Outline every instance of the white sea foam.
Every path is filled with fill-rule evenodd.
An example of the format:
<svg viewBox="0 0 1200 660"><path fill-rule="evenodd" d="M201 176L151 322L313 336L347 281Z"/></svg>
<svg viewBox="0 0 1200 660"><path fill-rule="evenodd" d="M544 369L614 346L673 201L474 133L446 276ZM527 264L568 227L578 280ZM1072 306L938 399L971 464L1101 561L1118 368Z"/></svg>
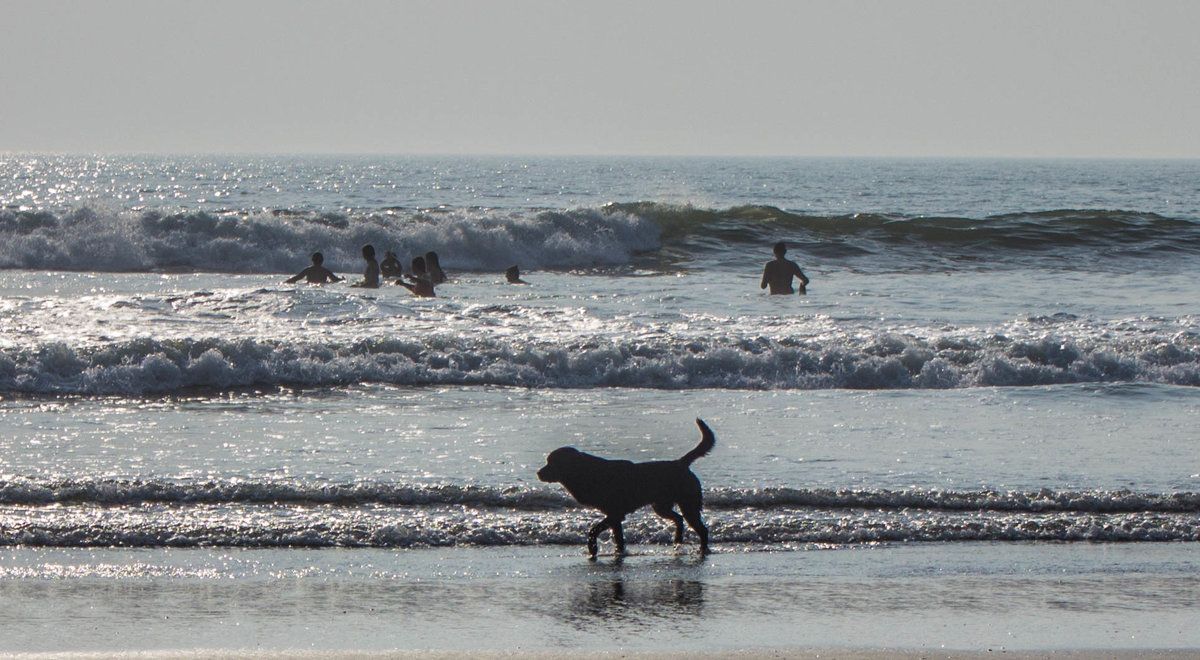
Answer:
<svg viewBox="0 0 1200 660"><path fill-rule="evenodd" d="M7 482L0 485L0 545L176 547L189 546L274 547L390 547L580 543L595 516L575 507L569 498L540 489L498 489L471 487L414 487L373 484L309 486L251 482L190 484L81 481L46 484ZM725 489L709 495L709 525L720 544L771 544L1049 540L1058 541L1200 541L1200 495L1195 493L1069 492L1021 492L769 491ZM655 516L640 514L631 519L626 532L634 542L670 543L670 526Z"/></svg>
<svg viewBox="0 0 1200 660"><path fill-rule="evenodd" d="M1200 351L1193 340L1143 339L1139 342L1074 343L1056 336L971 342L940 342L891 335L796 341L761 338L613 338L605 342L579 345L531 344L526 336L466 337L440 334L430 336L320 343L245 339L164 340L140 339L94 348L55 343L0 351L0 391L40 394L131 395L257 387L325 387L358 384L427 385L494 385L560 388L611 387L677 389L715 388L746 389L933 389L987 386L1024 386L1075 383L1140 382L1181 385L1200 385Z"/></svg>
<svg viewBox="0 0 1200 660"><path fill-rule="evenodd" d="M548 487L499 487L445 484L410 485L381 482L334 483L312 484L296 481L212 480L205 481L84 479L34 480L22 477L0 478L0 505L24 506L65 505L79 506L96 505L137 507L148 504L216 505L292 505L321 508L327 505L349 507L366 506L500 508L523 513L578 508L568 494ZM707 508L753 515L753 511L781 511L806 508L825 510L918 510L948 512L985 512L1114 514L1127 513L1200 513L1200 492L1153 493L1124 490L1054 490L1046 488L1037 491L884 489L721 488L707 490L704 498Z"/></svg>

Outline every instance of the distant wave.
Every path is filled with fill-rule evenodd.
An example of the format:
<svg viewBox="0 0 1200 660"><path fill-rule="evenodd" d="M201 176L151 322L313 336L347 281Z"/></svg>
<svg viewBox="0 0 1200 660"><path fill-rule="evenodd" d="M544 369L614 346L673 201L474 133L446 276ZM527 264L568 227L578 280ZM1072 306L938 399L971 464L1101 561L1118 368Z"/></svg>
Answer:
<svg viewBox="0 0 1200 660"><path fill-rule="evenodd" d="M438 250L444 266L463 270L500 271L515 263L527 268L569 268L627 264L634 253L659 249L660 229L652 220L629 214L595 209L569 210L491 211L483 209L433 210L384 209L377 212L345 214L288 211L207 213L111 212L84 205L69 213L0 210L0 268L122 272L169 270L250 273L291 273L307 263L312 252L323 251L327 267L344 272L361 272L360 246L373 243L379 254L391 249L403 258Z"/></svg>
<svg viewBox="0 0 1200 660"><path fill-rule="evenodd" d="M1025 212L978 218L912 216L871 213L850 213L838 216L808 215L768 206L742 206L719 211L672 205L641 203L609 205L608 209L655 219L663 228L663 241L668 244L680 242L713 248L730 243L763 246L786 236L796 248L828 261L851 260L897 252L921 265L935 256L955 260L975 260L1002 266L1004 255L1060 255L1071 253L1132 257L1179 254L1200 255L1200 223L1137 211L1069 209Z"/></svg>
<svg viewBox="0 0 1200 660"><path fill-rule="evenodd" d="M627 339L567 345L531 344L519 338L441 336L370 339L341 343L307 343L246 339L136 339L95 347L74 347L60 343L0 350L0 392L46 395L142 395L262 387L339 387L363 384L426 385L492 385L541 388L768 389L943 389L985 386L1023 386L1080 383L1139 382L1200 387L1200 337L1184 331L1171 336L1146 334L1126 339L1059 336L1050 329L1047 334L1019 339L1000 336L923 338L889 334L838 339L742 337Z"/></svg>
<svg viewBox="0 0 1200 660"><path fill-rule="evenodd" d="M406 256L437 250L447 267L470 271L497 271L515 263L527 268L556 269L623 266L643 255L660 255L660 267L715 252L743 255L742 247L762 247L782 238L827 266L870 263L879 268L920 269L931 263L964 262L977 266L1007 267L1006 254L1025 258L1078 256L1065 264L1086 265L1091 257L1140 259L1200 254L1200 223L1143 212L1118 210L1049 210L979 218L857 214L811 216L767 206L745 206L721 209L643 202L609 204L601 208L500 210L474 208L421 210L396 208L367 212L339 213L281 210L235 210L224 212L111 211L84 205L67 212L0 209L0 268L126 272L185 270L216 272L289 273L306 263L311 252L323 251L328 266L343 273L360 271L359 246L368 244Z"/></svg>
<svg viewBox="0 0 1200 660"><path fill-rule="evenodd" d="M379 484L311 485L241 482L182 484L158 482L82 481L38 483L18 480L0 483L0 546L65 547L362 547L495 546L581 543L595 516L578 508L563 494L538 488L411 487ZM1200 493L1137 493L1125 491L1035 492L963 491L954 492L770 489L710 491L707 519L716 546L785 547L800 544L841 544L987 541L1200 541ZM630 543L670 544L670 526L649 513L633 515L625 529Z"/></svg>

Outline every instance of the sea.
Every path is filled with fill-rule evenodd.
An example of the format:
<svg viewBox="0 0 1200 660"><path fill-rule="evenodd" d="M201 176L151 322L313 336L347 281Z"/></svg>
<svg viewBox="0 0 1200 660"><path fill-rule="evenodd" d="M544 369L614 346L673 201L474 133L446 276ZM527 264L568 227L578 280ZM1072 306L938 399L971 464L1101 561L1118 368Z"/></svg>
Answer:
<svg viewBox="0 0 1200 660"><path fill-rule="evenodd" d="M995 650L1200 648L1200 161L4 154L0 156L0 601L6 604L0 652L43 653L227 650L692 651L777 648ZM629 556L617 557L606 533L597 559L586 557L585 532L601 517L534 473L560 445L624 460L677 459L698 443L697 417L714 429L717 447L692 467L702 482L714 553L701 557L692 531L676 546L668 523L643 510L626 521ZM397 285L360 289L367 243L404 261L435 250L449 278L430 299ZM778 240L811 280L806 295L767 295L759 280ZM318 250L343 283L285 284ZM516 264L526 284L507 284L503 271Z"/></svg>

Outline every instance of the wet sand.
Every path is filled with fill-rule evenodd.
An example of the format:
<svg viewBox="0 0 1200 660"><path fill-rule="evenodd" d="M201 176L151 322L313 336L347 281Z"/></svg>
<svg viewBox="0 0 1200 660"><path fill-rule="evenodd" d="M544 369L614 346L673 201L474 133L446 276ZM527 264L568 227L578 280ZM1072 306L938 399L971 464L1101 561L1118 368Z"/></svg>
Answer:
<svg viewBox="0 0 1200 660"><path fill-rule="evenodd" d="M130 550L10 550L3 559L9 579L0 580L0 597L11 613L0 632L0 652L48 658L508 658L522 659L828 658L1200 658L1195 548L1190 544L927 544L912 546L782 552L724 552L702 560L667 547L639 546L636 557L587 561L576 548L357 550L330 551Z"/></svg>

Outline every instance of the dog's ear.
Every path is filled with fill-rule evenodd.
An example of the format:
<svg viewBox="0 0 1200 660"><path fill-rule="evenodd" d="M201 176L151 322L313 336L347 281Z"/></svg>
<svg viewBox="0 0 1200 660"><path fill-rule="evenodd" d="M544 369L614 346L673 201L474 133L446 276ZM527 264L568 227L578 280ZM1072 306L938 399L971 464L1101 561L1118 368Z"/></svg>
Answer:
<svg viewBox="0 0 1200 660"><path fill-rule="evenodd" d="M580 452L572 447L562 447L551 452L547 458L547 464L559 464L570 463L579 456Z"/></svg>

